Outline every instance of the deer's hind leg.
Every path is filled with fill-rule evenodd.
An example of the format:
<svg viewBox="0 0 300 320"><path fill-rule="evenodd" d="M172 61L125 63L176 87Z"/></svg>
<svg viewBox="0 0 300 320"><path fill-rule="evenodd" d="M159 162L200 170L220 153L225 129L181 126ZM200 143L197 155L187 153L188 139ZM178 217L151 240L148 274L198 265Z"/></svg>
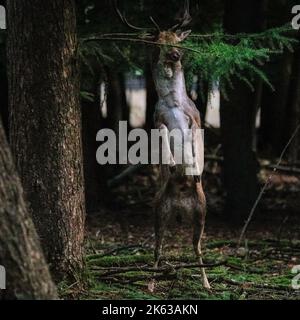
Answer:
<svg viewBox="0 0 300 320"><path fill-rule="evenodd" d="M159 264L162 253L163 247L163 242L166 228L171 216L172 209L172 205L171 198L168 197L166 193L164 193L160 198L158 203L156 204L155 209L155 250L154 254L155 262L154 267L157 268Z"/></svg>
<svg viewBox="0 0 300 320"><path fill-rule="evenodd" d="M196 182L196 202L194 210L193 225L194 223L193 242L194 250L199 264L202 265L203 263L202 257L201 242L204 230L206 213L206 201L201 182ZM201 268L202 281L204 288L209 289L211 288L204 268Z"/></svg>

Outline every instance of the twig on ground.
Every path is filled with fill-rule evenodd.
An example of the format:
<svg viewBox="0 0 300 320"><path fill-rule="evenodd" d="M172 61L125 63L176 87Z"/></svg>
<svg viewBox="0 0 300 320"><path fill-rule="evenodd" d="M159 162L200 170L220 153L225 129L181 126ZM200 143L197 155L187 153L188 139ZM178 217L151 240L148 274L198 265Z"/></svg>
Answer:
<svg viewBox="0 0 300 320"><path fill-rule="evenodd" d="M113 281L118 283L119 284L124 284L122 285L129 284L140 281L159 280L163 280L165 281L170 280L174 280L178 279L178 275L177 273L173 273L171 274L162 274L150 275L146 276L144 275L131 277L127 279L122 279L114 277L104 277L100 276L101 281Z"/></svg>
<svg viewBox="0 0 300 320"><path fill-rule="evenodd" d="M216 263L206 264L181 264L164 267L154 268L155 267L142 266L138 267L134 266L130 267L121 267L105 268L97 267L99 268L94 268L94 270L99 271L108 271L98 275L101 277L106 277L112 275L136 271L146 272L161 273L169 273L173 271L185 268L211 268L223 265L226 265L227 261L225 261L227 260Z"/></svg>
<svg viewBox="0 0 300 320"><path fill-rule="evenodd" d="M115 247L106 251L102 254L99 255L100 258L103 257L114 254L118 252L130 249L133 249L133 252L135 252L139 249L146 249L146 246L149 241L154 237L154 234L152 234L141 243L139 244L134 244L122 246Z"/></svg>
<svg viewBox="0 0 300 320"><path fill-rule="evenodd" d="M144 247L140 244L134 244L130 245L122 246L114 248L113 248L109 250L108 250L102 254L100 255L99 256L99 257L103 257L114 254L118 252L130 249L137 249L142 248Z"/></svg>
<svg viewBox="0 0 300 320"><path fill-rule="evenodd" d="M245 267L245 268L237 266L233 264L227 263L226 266L232 269L239 271L247 272L248 273L262 274L265 272L261 270L252 269Z"/></svg>
<svg viewBox="0 0 300 320"><path fill-rule="evenodd" d="M234 280L229 278L221 277L214 277L209 280L213 280L214 282L218 281L228 283L228 284L241 287L246 290L246 291L250 289L251 287L256 289L257 290L258 288L261 289L276 291L288 291L292 292L295 291L287 286L280 285L260 284L252 282L243 282Z"/></svg>
<svg viewBox="0 0 300 320"><path fill-rule="evenodd" d="M287 286L266 284L261 284L250 282L243 282L234 280L229 278L221 277L210 277L210 281L216 283L216 282L221 283L226 283L232 286L235 286L247 291L257 290L260 289L268 291L276 291L293 292L295 291ZM103 281L116 282L123 285L130 284L141 281L146 282L151 280L173 281L173 284L177 280L179 280L181 276L177 273L171 273L167 274L142 275L133 276L126 279L125 278L121 279L118 277L109 276L104 278L101 275L100 278ZM191 278L190 277L194 278L196 275L183 275L183 277ZM224 291L224 289L221 290Z"/></svg>

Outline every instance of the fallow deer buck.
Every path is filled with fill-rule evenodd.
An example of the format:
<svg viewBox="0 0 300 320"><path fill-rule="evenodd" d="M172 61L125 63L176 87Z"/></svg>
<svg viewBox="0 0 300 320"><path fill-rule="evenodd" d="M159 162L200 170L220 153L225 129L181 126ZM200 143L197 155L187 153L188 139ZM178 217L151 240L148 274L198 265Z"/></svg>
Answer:
<svg viewBox="0 0 300 320"><path fill-rule="evenodd" d="M156 28L155 36L151 39L157 43L156 51L152 56L152 67L153 77L159 99L155 108L154 121L156 129L163 129L169 132L174 129L178 129L182 132L187 129L201 129L200 115L194 103L188 96L186 90L184 73L181 61L183 53L178 44L182 41L187 38L191 31L182 31L183 27L187 26L191 19L187 6L183 16L178 24L166 31L161 31L155 21L150 17ZM162 252L163 240L166 227L172 215L179 213L192 213L193 229L193 247L200 266L203 265L201 246L201 241L204 230L206 211L206 201L202 186L201 175L191 176L186 175L182 164L177 164L172 155L176 146L174 142L169 144L168 148L171 152L171 159L170 165L160 164L160 188L157 194L155 204L155 235L156 239L155 248L155 267L158 267ZM124 15L116 8L117 12L122 21L129 27L138 30L143 29L134 26L127 21ZM205 272L205 268L201 268L203 285L206 289L210 289L210 285ZM195 140L196 134L193 138L193 150L197 149L196 145L203 142ZM181 190L183 186L186 190Z"/></svg>

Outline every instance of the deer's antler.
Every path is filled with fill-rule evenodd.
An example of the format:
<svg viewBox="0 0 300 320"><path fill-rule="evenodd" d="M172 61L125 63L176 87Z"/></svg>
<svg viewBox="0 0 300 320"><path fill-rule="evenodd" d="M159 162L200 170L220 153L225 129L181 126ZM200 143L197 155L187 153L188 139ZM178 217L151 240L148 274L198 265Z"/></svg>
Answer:
<svg viewBox="0 0 300 320"><path fill-rule="evenodd" d="M170 28L171 31L175 31L181 28L185 27L192 21L192 17L191 17L189 8L190 6L189 4L189 0L185 0L184 11L182 17L178 19L179 21L180 22Z"/></svg>
<svg viewBox="0 0 300 320"><path fill-rule="evenodd" d="M122 14L118 7L118 5L117 0L114 0L114 7L116 12L120 19L123 23L125 25L131 29L135 30L136 31L145 31L149 32L160 31L158 24L156 23L152 17L150 17L151 22L154 24L155 28L143 27L139 27L132 25L134 24L129 23L125 16L125 13Z"/></svg>

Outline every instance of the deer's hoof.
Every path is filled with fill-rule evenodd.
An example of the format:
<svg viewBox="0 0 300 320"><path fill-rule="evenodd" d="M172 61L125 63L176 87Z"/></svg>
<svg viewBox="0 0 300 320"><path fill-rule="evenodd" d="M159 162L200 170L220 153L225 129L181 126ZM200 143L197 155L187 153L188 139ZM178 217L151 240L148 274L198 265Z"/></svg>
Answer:
<svg viewBox="0 0 300 320"><path fill-rule="evenodd" d="M153 279L148 283L148 287L147 285L148 289L148 291L152 293L155 291L156 283L154 279Z"/></svg>
<svg viewBox="0 0 300 320"><path fill-rule="evenodd" d="M203 286L207 291L211 292L211 287L209 283L207 278L203 280Z"/></svg>

